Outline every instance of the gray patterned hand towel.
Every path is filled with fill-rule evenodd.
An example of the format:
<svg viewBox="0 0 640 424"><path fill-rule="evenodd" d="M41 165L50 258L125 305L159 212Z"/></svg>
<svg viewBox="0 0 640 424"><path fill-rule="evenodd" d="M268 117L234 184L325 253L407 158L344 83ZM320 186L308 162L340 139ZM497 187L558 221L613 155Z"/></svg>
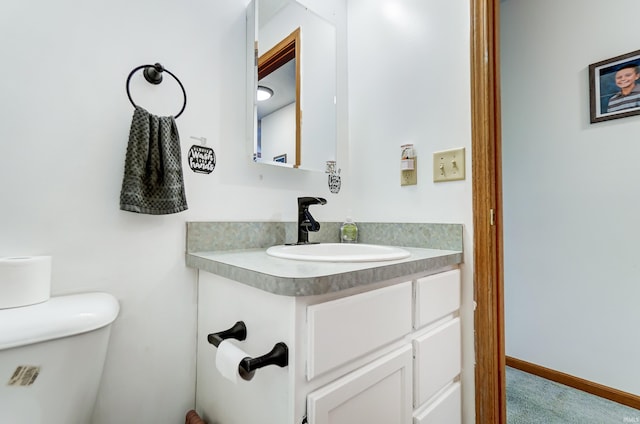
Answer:
<svg viewBox="0 0 640 424"><path fill-rule="evenodd" d="M120 198L120 209L127 211L156 215L177 213L188 209L185 193L182 168L180 141L174 117L159 117L151 114L141 107L136 106L131 125L126 155L124 175Z"/></svg>

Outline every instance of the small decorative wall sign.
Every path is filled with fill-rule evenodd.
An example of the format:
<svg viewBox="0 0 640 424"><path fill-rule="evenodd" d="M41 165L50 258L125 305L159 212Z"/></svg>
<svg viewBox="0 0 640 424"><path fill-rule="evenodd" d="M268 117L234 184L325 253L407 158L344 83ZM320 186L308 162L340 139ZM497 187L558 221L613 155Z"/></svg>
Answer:
<svg viewBox="0 0 640 424"><path fill-rule="evenodd" d="M331 193L335 194L339 193L341 188L341 184L340 169L336 169L336 161L327 161L326 164L326 171L324 171L328 174L328 186Z"/></svg>
<svg viewBox="0 0 640 424"><path fill-rule="evenodd" d="M206 138L202 137L200 138L191 136L191 138L197 139L201 141L203 145L192 145L188 153L188 164L192 171L198 173L210 174L214 170L216 163L216 158L214 150L205 146L206 142Z"/></svg>
<svg viewBox="0 0 640 424"><path fill-rule="evenodd" d="M590 117L592 123L632 116L640 114L640 49L623 55L618 56L589 65L590 105Z"/></svg>
<svg viewBox="0 0 640 424"><path fill-rule="evenodd" d="M282 155L275 156L273 159L274 162L285 163L287 163L287 154L280 154Z"/></svg>

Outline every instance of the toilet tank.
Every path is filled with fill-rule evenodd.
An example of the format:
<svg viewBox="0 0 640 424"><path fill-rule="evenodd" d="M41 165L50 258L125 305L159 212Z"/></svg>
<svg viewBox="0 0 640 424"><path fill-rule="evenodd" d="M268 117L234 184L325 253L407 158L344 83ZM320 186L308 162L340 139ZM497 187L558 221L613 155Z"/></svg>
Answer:
<svg viewBox="0 0 640 424"><path fill-rule="evenodd" d="M106 293L86 293L51 298L46 302L34 305L0 310L0 423L25 424L90 424L109 341L110 325L118 315L119 305L115 297Z"/></svg>

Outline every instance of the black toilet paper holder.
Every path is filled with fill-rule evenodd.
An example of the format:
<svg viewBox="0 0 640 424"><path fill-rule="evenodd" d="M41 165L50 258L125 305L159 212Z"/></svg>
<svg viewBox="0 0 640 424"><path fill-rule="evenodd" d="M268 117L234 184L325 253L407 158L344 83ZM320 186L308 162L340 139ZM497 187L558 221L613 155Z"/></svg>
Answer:
<svg viewBox="0 0 640 424"><path fill-rule="evenodd" d="M246 340L247 333L246 326L243 321L238 321L230 328L226 330L220 332L208 334L207 338L208 342L216 347L218 347L221 342L226 339L235 339L241 341Z"/></svg>
<svg viewBox="0 0 640 424"><path fill-rule="evenodd" d="M277 342L269 353L255 358L246 357L241 360L238 366L238 372L242 379L249 381L254 377L256 370L270 365L276 365L280 367L286 367L288 364L288 346L283 342ZM218 347L221 342L226 339L235 339L241 341L246 339L247 335L246 327L243 321L238 321L229 329L220 332L208 334L207 338L208 342Z"/></svg>
<svg viewBox="0 0 640 424"><path fill-rule="evenodd" d="M253 378L256 370L269 365L276 365L280 367L286 367L288 364L288 348L286 344L282 342L277 342L270 352L262 356L254 358L246 357L241 360L238 368L239 374L243 379L248 381Z"/></svg>

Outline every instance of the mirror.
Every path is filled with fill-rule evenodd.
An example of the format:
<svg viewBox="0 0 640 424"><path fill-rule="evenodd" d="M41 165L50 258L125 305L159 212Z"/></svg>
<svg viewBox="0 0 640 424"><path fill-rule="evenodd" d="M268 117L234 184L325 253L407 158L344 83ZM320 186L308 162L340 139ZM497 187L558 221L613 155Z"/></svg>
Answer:
<svg viewBox="0 0 640 424"><path fill-rule="evenodd" d="M253 161L259 163L324 172L328 161L335 161L337 136L336 90L337 75L336 52L336 28L333 24L294 0L254 0L249 4L247 12L248 72L248 131ZM258 87L267 89L272 95L268 100L258 101L257 94Z"/></svg>
<svg viewBox="0 0 640 424"><path fill-rule="evenodd" d="M291 165L296 168L300 166L301 115L300 100L300 59L300 28L297 29L271 49L258 57L257 123L256 157L267 161L271 160L279 164Z"/></svg>

